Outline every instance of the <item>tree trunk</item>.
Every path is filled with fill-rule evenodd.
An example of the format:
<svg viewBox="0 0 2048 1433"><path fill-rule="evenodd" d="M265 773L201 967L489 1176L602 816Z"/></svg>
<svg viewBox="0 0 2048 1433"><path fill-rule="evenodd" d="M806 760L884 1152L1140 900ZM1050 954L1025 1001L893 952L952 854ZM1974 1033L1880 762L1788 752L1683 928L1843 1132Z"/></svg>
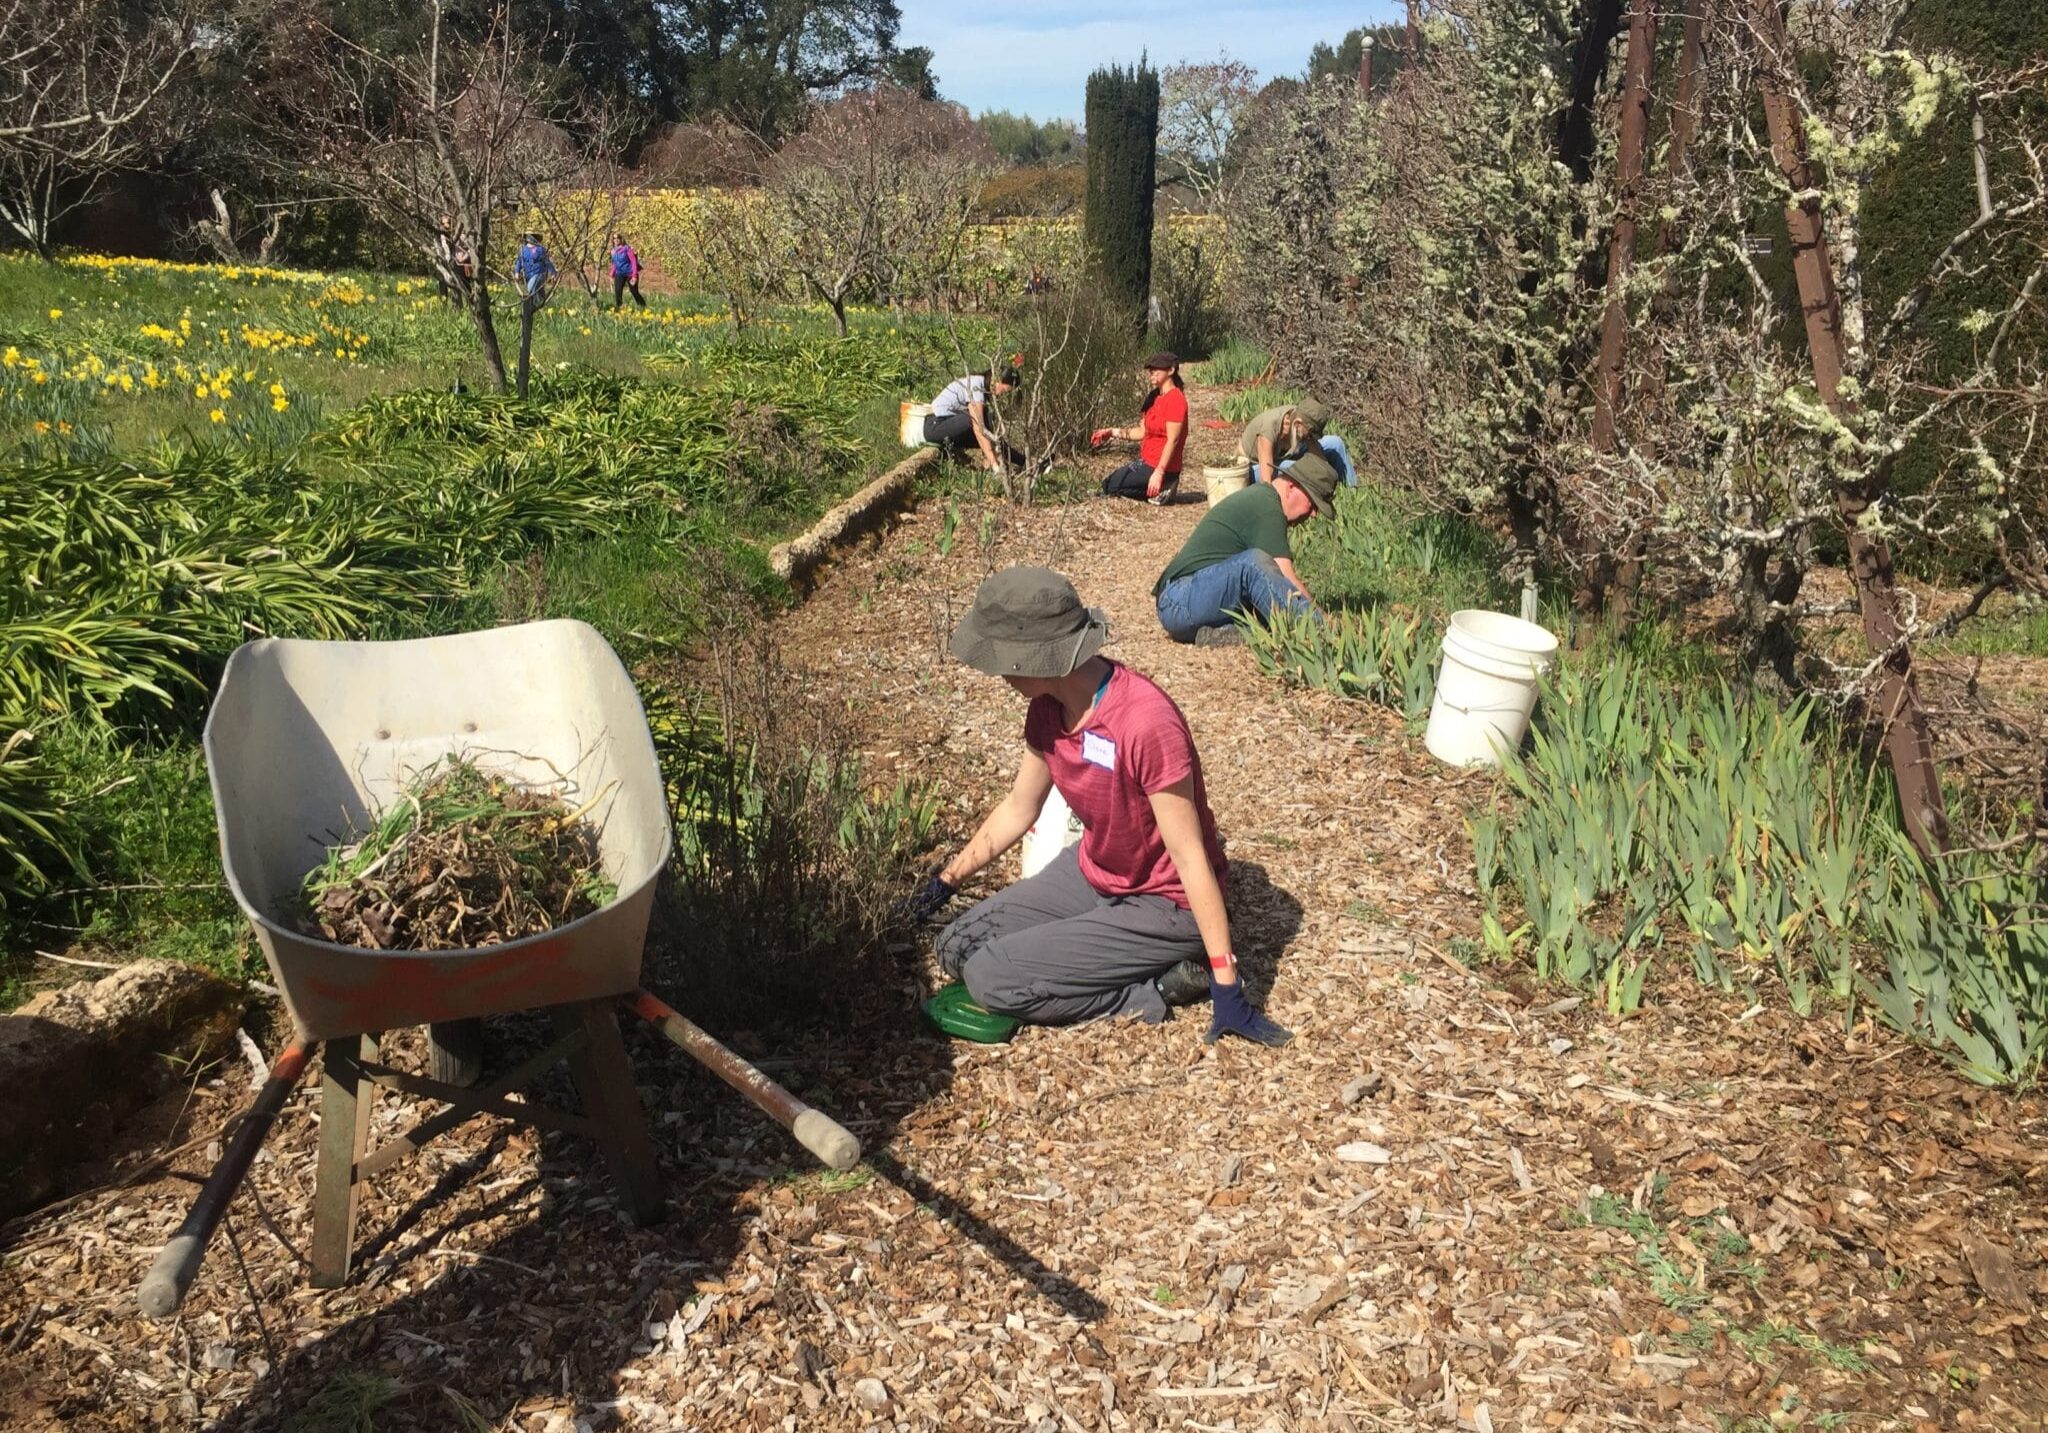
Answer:
<svg viewBox="0 0 2048 1433"><path fill-rule="evenodd" d="M1610 47L1619 27L1623 0L1585 0L1583 25L1576 46L1571 94L1557 127L1557 157L1580 183L1590 177L1595 103ZM1571 512L1565 511L1554 486L1537 473L1532 456L1517 459L1503 491L1514 529L1518 561L1524 563L1523 616L1532 621L1535 607L1535 568L1547 522L1552 537L1576 552L1583 542ZM1523 414L1523 450L1532 454L1542 415L1533 401ZM1542 279L1537 266L1531 265L1519 285L1524 298L1533 298ZM1515 361L1511 349L1503 349L1500 360L1505 367Z"/></svg>
<svg viewBox="0 0 2048 1433"><path fill-rule="evenodd" d="M489 292L480 274L468 284L467 306L478 338L480 350L485 363L487 377L493 391L504 393L508 386L506 370L495 325Z"/></svg>
<svg viewBox="0 0 2048 1433"><path fill-rule="evenodd" d="M1946 846L1948 826L1929 720L1917 694L1910 648L1900 635L1891 555L1885 542L1866 529L1865 518L1882 500L1888 486L1888 465L1880 463L1855 476L1833 475L1835 510L1845 530L1866 643L1878 657L1876 707L1886 753L1896 780L1907 831L1922 854L1932 856ZM1858 415L1854 399L1842 392L1845 352L1840 295L1806 145L1802 111L1793 91L1796 72L1777 0L1752 0L1753 29L1763 48L1758 77L1773 154L1791 193L1785 212L1816 387L1829 411L1847 424Z"/></svg>
<svg viewBox="0 0 2048 1433"><path fill-rule="evenodd" d="M1666 175L1670 211L1661 222L1651 256L1671 253L1678 241L1677 194L1691 174L1691 149L1698 130L1698 87L1704 59L1704 0L1697 0L1684 16L1675 95L1669 109L1669 144ZM1632 535L1616 571L1614 588L1609 598L1610 616L1620 632L1631 628L1646 566L1647 523ZM1654 317L1660 322L1667 321L1677 296L1677 274L1675 268L1651 303ZM1661 398L1664 377L1660 363L1644 372L1643 402L1652 407Z"/></svg>
<svg viewBox="0 0 2048 1433"><path fill-rule="evenodd" d="M1619 32L1622 14L1622 0L1584 0L1585 21L1575 48L1573 81L1570 100L1558 123L1558 155L1581 184L1590 178L1594 147L1593 132L1598 93L1614 38Z"/></svg>
<svg viewBox="0 0 2048 1433"><path fill-rule="evenodd" d="M522 296L520 307L520 325L516 375L516 393L522 400L528 396L530 359L533 324L536 304L534 295Z"/></svg>
<svg viewBox="0 0 2048 1433"><path fill-rule="evenodd" d="M1599 351L1595 366L1595 405L1589 441L1595 458L1612 454L1616 446L1617 412L1622 397L1628 317L1627 286L1634 263L1646 162L1647 136L1652 93L1657 22L1651 0L1631 0L1615 179L1619 205L1609 244L1606 296ZM1614 556L1606 552L1589 555L1574 603L1582 619L1597 617L1606 607L1608 591L1614 581ZM1583 620L1577 634L1582 641L1589 629ZM1631 539L1623 547L1632 554L1635 544Z"/></svg>
<svg viewBox="0 0 2048 1433"><path fill-rule="evenodd" d="M828 300L834 316L837 336L841 338L847 337L849 332L846 300L842 294L834 294Z"/></svg>
<svg viewBox="0 0 2048 1433"><path fill-rule="evenodd" d="M1650 0L1632 0L1621 110L1615 182L1619 204L1609 246L1606 302L1596 369L1595 404L1590 441L1596 455L1614 452L1618 409L1621 399L1627 327L1626 287L1634 264L1643 185L1653 78L1657 21Z"/></svg>

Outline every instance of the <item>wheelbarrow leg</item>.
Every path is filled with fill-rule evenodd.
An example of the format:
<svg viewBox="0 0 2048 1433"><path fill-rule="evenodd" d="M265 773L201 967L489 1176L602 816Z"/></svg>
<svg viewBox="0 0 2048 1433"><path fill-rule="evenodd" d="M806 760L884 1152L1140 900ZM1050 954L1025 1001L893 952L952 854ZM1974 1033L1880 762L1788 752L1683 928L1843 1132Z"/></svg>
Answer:
<svg viewBox="0 0 2048 1433"><path fill-rule="evenodd" d="M376 1038L364 1035L326 1041L323 1046L323 1097L317 1173L311 1283L327 1289L343 1285L349 1277L359 1199L357 1166L365 1150L376 1089L362 1072L359 1061L377 1058Z"/></svg>
<svg viewBox="0 0 2048 1433"><path fill-rule="evenodd" d="M572 1075L587 1116L600 1127L600 1141L611 1178L634 1225L644 1227L660 1221L664 1212L664 1200L652 1144L618 1028L611 999L555 1007L557 1023L565 1032L580 1025L589 1038L568 1057Z"/></svg>

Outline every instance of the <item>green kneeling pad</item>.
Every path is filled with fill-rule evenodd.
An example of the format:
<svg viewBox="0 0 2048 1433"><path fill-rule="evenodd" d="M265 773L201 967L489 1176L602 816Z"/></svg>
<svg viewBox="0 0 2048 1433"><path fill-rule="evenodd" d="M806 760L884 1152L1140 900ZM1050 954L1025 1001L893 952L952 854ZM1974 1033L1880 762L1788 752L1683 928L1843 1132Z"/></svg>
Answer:
<svg viewBox="0 0 2048 1433"><path fill-rule="evenodd" d="M1001 1043L1009 1040L1021 1024L1016 1018L991 1012L974 1001L964 984L956 983L943 988L925 1002L922 1008L925 1017L940 1031L954 1037L981 1043Z"/></svg>

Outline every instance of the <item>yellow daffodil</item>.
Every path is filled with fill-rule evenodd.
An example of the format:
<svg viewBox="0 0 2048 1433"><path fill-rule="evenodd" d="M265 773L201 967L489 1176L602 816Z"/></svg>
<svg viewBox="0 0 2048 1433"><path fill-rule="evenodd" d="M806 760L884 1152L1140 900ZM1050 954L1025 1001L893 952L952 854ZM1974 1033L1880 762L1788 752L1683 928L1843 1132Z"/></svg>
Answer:
<svg viewBox="0 0 2048 1433"><path fill-rule="evenodd" d="M210 411L209 416L211 422L215 424L221 424L226 421L226 417L222 409L215 408Z"/></svg>
<svg viewBox="0 0 2048 1433"><path fill-rule="evenodd" d="M48 312L48 316L52 321L61 320L64 315L63 308L53 307Z"/></svg>

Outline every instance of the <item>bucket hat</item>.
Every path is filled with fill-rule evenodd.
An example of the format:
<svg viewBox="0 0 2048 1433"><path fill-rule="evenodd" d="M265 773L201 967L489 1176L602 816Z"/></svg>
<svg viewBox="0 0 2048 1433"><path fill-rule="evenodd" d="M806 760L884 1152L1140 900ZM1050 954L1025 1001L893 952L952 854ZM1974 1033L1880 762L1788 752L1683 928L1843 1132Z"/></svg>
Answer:
<svg viewBox="0 0 2048 1433"><path fill-rule="evenodd" d="M1143 367L1147 370L1174 370L1179 367L1180 357L1172 351L1161 350L1153 353L1144 360Z"/></svg>
<svg viewBox="0 0 2048 1433"><path fill-rule="evenodd" d="M1332 416L1332 410L1324 403L1312 397L1306 397L1294 405L1295 414L1312 432L1319 436L1324 432Z"/></svg>
<svg viewBox="0 0 2048 1433"><path fill-rule="evenodd" d="M1060 574L1040 566L1014 566L989 576L978 589L972 607L951 636L950 650L959 660L988 675L1051 678L1067 677L1100 649L1108 637L1108 622L1102 611L1084 606L1072 584Z"/></svg>
<svg viewBox="0 0 2048 1433"><path fill-rule="evenodd" d="M1297 459L1279 473L1279 478L1292 481L1310 497L1317 512L1326 518L1333 514L1332 498L1339 481L1336 471L1326 459L1316 453L1309 453Z"/></svg>

